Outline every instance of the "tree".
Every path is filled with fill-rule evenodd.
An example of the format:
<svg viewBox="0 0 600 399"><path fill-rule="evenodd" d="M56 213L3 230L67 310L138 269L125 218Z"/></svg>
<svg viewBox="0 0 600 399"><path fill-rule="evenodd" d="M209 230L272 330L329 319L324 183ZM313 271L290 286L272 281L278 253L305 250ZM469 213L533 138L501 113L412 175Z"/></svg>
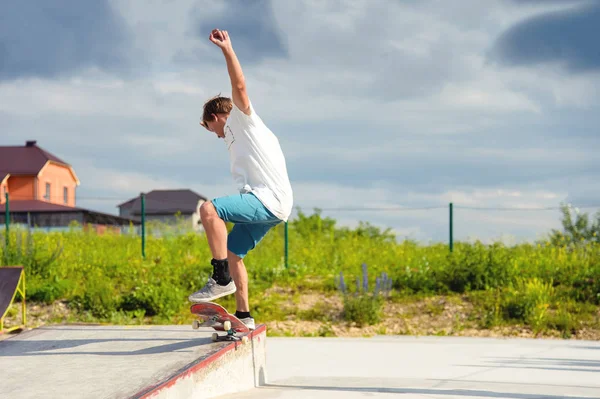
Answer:
<svg viewBox="0 0 600 399"><path fill-rule="evenodd" d="M562 221L563 231L553 229L549 240L555 245L567 245L577 243L600 243L600 211L596 213L595 220L590 220L588 213L581 213L578 208L574 208L569 204L561 204L561 211L563 215Z"/></svg>

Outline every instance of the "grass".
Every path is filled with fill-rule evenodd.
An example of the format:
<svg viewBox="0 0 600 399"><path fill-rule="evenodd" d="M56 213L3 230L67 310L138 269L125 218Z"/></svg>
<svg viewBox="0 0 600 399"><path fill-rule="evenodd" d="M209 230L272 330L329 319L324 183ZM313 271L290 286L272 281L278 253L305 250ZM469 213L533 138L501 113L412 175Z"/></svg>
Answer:
<svg viewBox="0 0 600 399"><path fill-rule="evenodd" d="M363 224L354 229L336 227L335 220L321 217L318 213L308 216L301 214L289 224L290 264L286 270L283 255L283 225L276 227L245 260L250 280L249 292L253 315L261 322L272 323L299 322L316 323L319 327L308 332L297 331L296 335L332 336L343 325L380 332L409 331L390 328L389 324L395 322L386 308L403 308L401 321L422 317L441 318L452 308L470 307L452 316L451 327L434 332L441 335L473 328L481 330L523 326L537 336L553 332L565 337L575 336L584 328L598 328L598 306L600 302L600 246L597 242L561 243L548 241L510 246L500 244L456 243L451 254L445 244L420 245L410 241L399 242L388 232ZM212 269L210 252L204 236L196 233L168 234L147 237L145 260L141 256L141 238L133 234L97 234L74 228L64 232L33 232L11 229L10 246L0 248L0 258L5 265L24 265L27 275L28 303L51 304L61 300L69 306L76 321L128 324L143 323L187 323L191 321L187 296L204 285ZM218 301L229 309L236 309L232 296ZM347 279L344 292L339 284L341 275ZM390 291L381 295L384 277ZM443 298L443 302L430 301L429 298Z"/></svg>

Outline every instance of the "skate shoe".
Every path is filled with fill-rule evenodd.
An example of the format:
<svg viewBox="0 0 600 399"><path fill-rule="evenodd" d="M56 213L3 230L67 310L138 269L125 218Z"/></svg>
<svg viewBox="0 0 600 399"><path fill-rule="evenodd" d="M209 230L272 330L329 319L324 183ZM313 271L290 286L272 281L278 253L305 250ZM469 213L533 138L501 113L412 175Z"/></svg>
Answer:
<svg viewBox="0 0 600 399"><path fill-rule="evenodd" d="M218 284L211 276L206 285L200 290L195 292L188 297L188 301L195 303L211 302L221 297L232 294L236 292L236 287L234 282L232 279L226 286L222 286Z"/></svg>
<svg viewBox="0 0 600 399"><path fill-rule="evenodd" d="M250 317L247 318L240 319L240 321L244 323L248 329L253 330L255 330L255 322L254 318Z"/></svg>

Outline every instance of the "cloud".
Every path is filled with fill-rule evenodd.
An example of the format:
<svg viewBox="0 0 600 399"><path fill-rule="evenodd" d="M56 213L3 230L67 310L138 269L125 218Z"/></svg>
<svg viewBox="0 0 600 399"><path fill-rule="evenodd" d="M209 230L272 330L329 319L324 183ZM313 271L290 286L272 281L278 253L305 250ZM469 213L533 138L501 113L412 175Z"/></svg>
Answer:
<svg viewBox="0 0 600 399"><path fill-rule="evenodd" d="M246 65L256 64L268 59L286 58L288 54L288 49L281 31L273 14L272 0L225 0L217 4L213 2L209 5L202 3L195 6L191 12L195 15L187 34L206 45L209 34L214 28L228 31L240 62ZM222 56L219 51L205 52L199 51L196 44L193 54L184 50L178 51L174 58L178 62L190 63L209 60L218 63L222 63ZM211 42L210 46L214 46Z"/></svg>
<svg viewBox="0 0 600 399"><path fill-rule="evenodd" d="M507 233L527 238L558 223L558 212L467 210L460 205L483 207L557 206L563 200L597 205L600 192L590 183L599 180L597 161L600 96L600 72L573 74L536 64L523 64L517 68L487 61L486 52L503 32L551 9L559 13L576 5L572 3L543 4L466 0L455 5L440 1L408 2L366 1L228 2L185 0L176 2L113 1L111 11L127 33L114 43L144 57L130 56L126 61L135 74L120 74L119 68L102 70L81 62L66 68L64 73L24 75L18 79L0 81L0 123L3 144L21 144L35 138L42 147L71 162L83 183L78 192L79 205L115 213L115 205L142 192L158 188L190 188L209 197L232 194L236 187L229 173L228 153L222 141L198 125L203 102L216 93L228 94L230 84L222 54L206 37L215 26L229 30L246 76L250 97L258 113L278 137L284 150L295 195L295 204L308 211L318 206L344 224L355 225L362 219L419 239L447 240L448 202L456 202L456 237L497 237ZM334 210L330 208L356 208L381 206L383 210ZM385 210L400 206L411 210ZM69 49L69 42L55 45Z"/></svg>
<svg viewBox="0 0 600 399"><path fill-rule="evenodd" d="M315 181L305 182L295 185L295 191L298 197L307 200L297 204L304 213L312 213L313 209L321 209L323 216L332 217L343 224L355 227L359 221L366 221L383 229L390 228L401 238L409 238L424 242L430 241L447 242L449 237L449 203L454 202L454 240L472 240L478 238L485 242L501 239L506 242L515 242L540 237L552 228L560 228L558 202L565 198L566 190L531 189L525 185L514 185L509 189L480 189L450 190L437 193L428 194L418 190L408 191L396 186L377 184L366 186L353 186Z"/></svg>
<svg viewBox="0 0 600 399"><path fill-rule="evenodd" d="M551 4L567 5L572 4L580 5L583 4L590 4L599 0L509 0L515 3L520 4L528 5L529 4L540 5L545 7Z"/></svg>
<svg viewBox="0 0 600 399"><path fill-rule="evenodd" d="M577 2L578 5L564 9L545 13L531 17L511 27L498 38L492 50L494 60L503 64L514 66L549 64L558 64L564 67L572 73L581 73L600 69L600 54L597 49L597 39L600 35L600 2ZM541 3L538 1L523 1L520 3Z"/></svg>
<svg viewBox="0 0 600 399"><path fill-rule="evenodd" d="M284 75L293 76L302 75L304 70L312 72L310 79L304 79L305 84L302 88L303 93L313 93L321 97L334 94L348 98L365 98L385 102L433 94L442 87L445 81L467 77L470 72L469 53L457 51L456 43L460 43L461 50L486 39L480 32L466 32L443 20L441 15L421 10L413 3L378 1L355 1L348 3L332 1L322 3L305 1L291 5L283 2L273 2L274 14L284 29L289 47L289 62L276 64L277 72L270 78L279 84L285 84ZM436 26L435 30L427 29L428 26Z"/></svg>
<svg viewBox="0 0 600 399"><path fill-rule="evenodd" d="M114 12L108 0L101 0L90 2L83 2L76 0L54 0L50 2L36 2L29 0L3 2L0 18L0 81L35 77L46 78L64 77L90 67L112 72L125 70L131 61L128 54L129 33L126 25L120 16Z"/></svg>

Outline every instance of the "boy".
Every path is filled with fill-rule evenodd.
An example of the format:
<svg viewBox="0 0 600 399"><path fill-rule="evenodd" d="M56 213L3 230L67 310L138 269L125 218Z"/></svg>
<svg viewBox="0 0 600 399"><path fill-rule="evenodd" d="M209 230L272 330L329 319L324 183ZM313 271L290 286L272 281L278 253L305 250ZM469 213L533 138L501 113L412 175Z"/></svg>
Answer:
<svg viewBox="0 0 600 399"><path fill-rule="evenodd" d="M190 302L207 302L235 292L236 304L235 315L251 329L255 329L255 322L251 315L248 300L248 278L243 259L248 252L255 247L270 229L283 221L287 221L292 209L293 194L287 173L286 162L277 138L256 113L247 95L244 76L227 31L214 29L208 39L220 48L224 55L232 88L232 99L216 96L205 103L201 125L224 140L230 155L231 173L238 186L239 194L217 198L202 204L200 214L212 255L213 273L205 287L189 296ZM233 229L227 237L226 221L234 223Z"/></svg>

